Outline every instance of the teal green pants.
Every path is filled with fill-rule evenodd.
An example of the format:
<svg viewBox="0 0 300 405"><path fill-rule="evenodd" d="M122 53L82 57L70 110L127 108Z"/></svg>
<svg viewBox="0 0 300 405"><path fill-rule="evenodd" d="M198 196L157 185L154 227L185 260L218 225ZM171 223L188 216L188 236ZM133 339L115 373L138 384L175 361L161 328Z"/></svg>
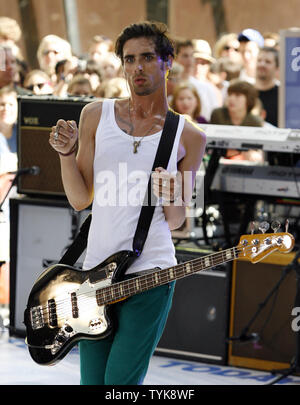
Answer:
<svg viewBox="0 0 300 405"><path fill-rule="evenodd" d="M175 282L135 295L124 301L114 304L114 308L118 321L117 327L114 333L104 339L95 341L84 340L79 343L80 359L81 385L137 385L142 383L147 371L151 357L159 341L163 331L171 305Z"/></svg>

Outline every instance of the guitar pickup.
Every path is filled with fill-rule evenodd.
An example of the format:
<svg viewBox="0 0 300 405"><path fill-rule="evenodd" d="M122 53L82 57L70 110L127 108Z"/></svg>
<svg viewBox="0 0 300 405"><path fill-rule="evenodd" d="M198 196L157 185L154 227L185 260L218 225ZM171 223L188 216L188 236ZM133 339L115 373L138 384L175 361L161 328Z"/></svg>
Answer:
<svg viewBox="0 0 300 405"><path fill-rule="evenodd" d="M73 318L78 318L79 316L78 303L77 296L75 292L72 292L71 295L72 314Z"/></svg>
<svg viewBox="0 0 300 405"><path fill-rule="evenodd" d="M57 317L56 304L54 299L50 299L49 301L48 299L48 307L49 321L49 325L52 327L56 327L57 325Z"/></svg>

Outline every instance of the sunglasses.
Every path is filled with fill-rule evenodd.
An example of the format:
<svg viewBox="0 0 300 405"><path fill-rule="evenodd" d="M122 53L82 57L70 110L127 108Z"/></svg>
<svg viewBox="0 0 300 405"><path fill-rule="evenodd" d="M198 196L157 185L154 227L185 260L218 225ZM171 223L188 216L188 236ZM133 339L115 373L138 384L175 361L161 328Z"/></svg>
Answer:
<svg viewBox="0 0 300 405"><path fill-rule="evenodd" d="M43 51L43 55L45 56L49 54L50 53L55 53L57 55L59 52L55 50L50 50L52 49Z"/></svg>
<svg viewBox="0 0 300 405"><path fill-rule="evenodd" d="M26 89L31 90L29 91L33 91L34 87L36 86L41 90L46 83L46 82L42 83L39 83L27 86Z"/></svg>
<svg viewBox="0 0 300 405"><path fill-rule="evenodd" d="M222 49L226 50L230 50L231 49L237 52L239 51L239 49L231 46L226 45L228 46L223 46L225 47Z"/></svg>

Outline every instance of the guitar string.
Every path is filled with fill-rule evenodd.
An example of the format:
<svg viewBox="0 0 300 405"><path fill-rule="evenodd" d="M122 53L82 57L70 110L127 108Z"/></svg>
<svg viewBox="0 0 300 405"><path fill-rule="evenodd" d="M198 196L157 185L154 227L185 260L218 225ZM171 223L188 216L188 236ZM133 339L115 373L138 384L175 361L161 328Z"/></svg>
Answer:
<svg viewBox="0 0 300 405"><path fill-rule="evenodd" d="M186 270L184 268L187 264L177 265L177 271L172 267L166 269L160 270L162 274L159 274L160 282L159 286L175 280L197 272L202 271L220 264L232 261L238 257L232 257L225 260L223 259L219 262L214 262L212 261L210 266L205 266L203 269L203 261L207 260L208 256L197 258L187 263L193 263L193 268L190 273L186 274ZM113 303L118 300L127 298L133 293L135 294L143 291L142 286L138 291L135 287L131 288L129 284L133 284L132 280L136 281L136 278L115 283L97 290L89 293L82 293L77 296L82 296L80 303L81 313L83 307L92 299L96 299L98 302L97 291L108 291L122 284L123 286L123 291L116 294L112 297L105 297L105 292L102 299L107 300L106 304ZM56 305L56 311L60 312L59 317L62 318L65 314L69 315L72 311L68 310L63 313L59 308L60 305L66 306L65 302L70 303L69 297L61 300L60 304ZM240 251L236 247L220 252L209 255L214 261L222 258L218 256L224 256L228 250L236 250L237 255ZM149 288L148 282L149 274L154 275L155 272L142 276L137 276L141 284L146 280L146 290L155 287L158 283L153 283L151 287ZM163 274L168 270L173 270L176 274L172 280L168 274ZM49 311L49 305L48 304L43 307L43 316L48 315ZM243 249L251 250L254 246L249 246ZM179 276L178 272L184 270L184 274ZM105 302L97 304L98 307L106 303ZM200 263L200 267L196 267L199 265ZM50 317L49 313L48 320ZM124 294L125 289L126 293Z"/></svg>
<svg viewBox="0 0 300 405"><path fill-rule="evenodd" d="M133 292L138 293L143 291L143 282L146 282L147 287L150 280L148 280L150 275L159 274L159 284L162 285L171 281L169 273L172 270L175 274L173 282L175 280L197 272L200 270L204 270L236 259L238 254L246 250L251 250L254 246L249 246L240 251L238 247L231 248L221 252L214 253L214 254L198 258L181 265L178 265L142 276L112 284L110 285L88 293L82 293L77 296L77 300L81 295L80 304L81 310L90 300L90 298L98 300L97 293L99 297L98 291L104 292L103 300L110 298L107 304L112 303L122 298L125 298ZM59 317L63 317L64 312L61 312L60 307L65 305L66 302L70 303L71 308L70 298L65 298L57 301L57 297L54 301L58 302L53 306L59 314ZM105 297L106 291L117 288L121 283L123 287L123 290L121 294L116 291L114 297ZM49 319L51 310L48 303L41 306L44 318L47 313L49 315L48 319ZM186 269L187 263L192 264L193 268L187 274ZM229 258L225 258L229 251L233 251L235 256ZM137 278L141 287L138 291L134 282L135 283ZM207 260L210 260L210 266L205 266ZM158 284L152 280L152 287L154 287ZM181 276L179 271L185 272ZM135 285L130 288L130 284ZM71 313L68 309L66 313ZM173 268L177 266L177 270Z"/></svg>
<svg viewBox="0 0 300 405"><path fill-rule="evenodd" d="M187 276L185 267L189 263L193 264L193 269L191 270L191 274L207 269L226 262L234 260L238 257L231 257L225 260L224 259L224 255L226 256L229 251L234 251L237 255L241 252L237 246L226 250L209 255L178 265L142 276L137 276L136 278L112 284L108 286L89 293L79 293L77 297L83 296L80 300L80 313L85 312L81 309L86 305L87 305L91 298L97 300L97 306L99 306L111 303L112 304L118 300L127 298L130 296L144 291L143 282L146 282L146 290L157 286L157 280L149 287L149 275L153 276L155 273L159 278L159 285L162 285L172 281L166 271L173 271L177 274L173 278L175 280ZM58 308L63 305L64 307L66 302L71 303L69 298L60 299L60 303L54 304L55 312L61 312L58 317L62 317L66 314L70 315L70 310L65 311L65 314ZM51 310L48 303L42 307L43 316L48 315L48 321L51 316ZM140 285L140 289L130 287L130 284L132 284L138 279ZM110 292L112 289L116 291L114 297L106 295L106 292ZM98 303L100 291L105 294L102 297L103 303ZM123 286L123 290L118 293L115 288L121 285ZM251 250L253 246L243 247L242 251ZM207 261L210 256L211 266L205 265ZM179 271L183 271L185 272L181 275L179 275ZM214 260L220 260L222 261L214 263ZM200 264L200 269L195 267ZM124 289L127 292L124 294ZM83 302L85 299L86 303Z"/></svg>
<svg viewBox="0 0 300 405"><path fill-rule="evenodd" d="M139 290L129 287L125 294L117 295L106 302L107 305L112 304L117 301L121 299L125 299L133 293L136 294L143 292L143 287ZM89 293L90 297L87 299L83 298L80 303L80 315L90 310L90 306L95 305L95 303L91 304L87 302L91 299L98 301L95 292ZM185 272L180 275L177 274L178 270L176 272L176 277L174 277L174 280L170 279L168 275L166 274L160 278L160 285L162 285L180 278L184 278L187 274ZM51 314L47 307L44 307L43 315L45 324L50 322ZM70 306L70 310L63 308L63 312L58 313L58 318L63 318L67 316L67 315L72 316L71 303ZM204 271L210 267L201 268L197 268L193 267L195 268L187 275L191 275L200 271ZM211 267L234 260L232 258L231 259L223 260L210 266ZM125 283L129 281L135 280L134 278L124 282L112 284L112 285L108 287L104 287L101 291L109 288L118 284ZM157 285L153 283L151 287L146 284L146 290L156 287ZM97 307L105 304L103 301L103 304L97 304ZM80 294L84 297L88 294ZM84 304L83 300L87 301ZM147 276L140 276L140 278ZM65 300L69 303L71 301ZM56 311L59 312L59 310Z"/></svg>
<svg viewBox="0 0 300 405"><path fill-rule="evenodd" d="M236 250L238 255L238 248L234 247L221 252L214 253L214 254L199 258L193 260L188 263L192 263L193 267L191 273L206 269L220 264L224 262L234 260L236 257L231 256L228 260L224 261L224 255L228 255L228 251L232 251ZM112 288L116 289L121 283L125 290L127 286L126 295L120 295L120 292L115 295L111 302L115 301L118 299L125 297L129 294L136 291L136 289L128 287L127 283L129 286L133 279L123 281L101 288L96 291L101 291L108 290ZM172 267L158 271L160 277L162 284L170 281L168 274L164 274L167 270L174 269L174 272L178 272L184 270L187 263L181 265L176 265L177 269L176 270ZM80 306L84 305L84 300L88 301L96 295L94 290L93 292L77 294L77 297L83 296L80 300ZM64 306L66 302L71 304L70 301L70 297L59 300L55 299L56 304L52 306L57 309L55 310L59 311L61 306ZM154 272L147 275L141 276L137 276L141 284L146 281L149 276L154 274L158 272ZM43 316L49 312L49 304L45 303L39 306L42 307ZM209 256L210 258L211 266L205 266L205 260L207 261ZM199 268L195 267L199 265L201 266ZM174 277L175 280L178 277ZM184 274L183 276L188 275ZM155 284L152 285L155 287ZM51 307L50 310L51 313Z"/></svg>

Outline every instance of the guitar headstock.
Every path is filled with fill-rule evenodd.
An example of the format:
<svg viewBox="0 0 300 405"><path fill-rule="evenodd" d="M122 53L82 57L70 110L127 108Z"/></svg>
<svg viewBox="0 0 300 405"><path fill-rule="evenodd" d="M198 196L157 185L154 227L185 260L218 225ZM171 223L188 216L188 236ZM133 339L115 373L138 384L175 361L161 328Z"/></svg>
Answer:
<svg viewBox="0 0 300 405"><path fill-rule="evenodd" d="M287 232L276 233L278 232L270 233L254 234L252 230L252 234L241 236L239 243L237 246L238 252L238 257L247 257L252 263L256 263L262 260L270 254L275 251L279 251L283 253L289 253L293 248L295 243L294 236Z"/></svg>

